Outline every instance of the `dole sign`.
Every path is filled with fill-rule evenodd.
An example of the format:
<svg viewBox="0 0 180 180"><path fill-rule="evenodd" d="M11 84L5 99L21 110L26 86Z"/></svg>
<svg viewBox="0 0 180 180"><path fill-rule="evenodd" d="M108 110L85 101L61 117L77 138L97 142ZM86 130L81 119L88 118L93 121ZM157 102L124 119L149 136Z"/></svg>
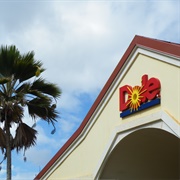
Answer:
<svg viewBox="0 0 180 180"><path fill-rule="evenodd" d="M129 85L125 85L120 88L119 91L119 103L120 111L122 112L120 115L120 117L124 117L139 111L150 107L155 105L160 104L160 91L161 85L159 79L153 77L149 79L148 80L148 75L143 75L142 77L141 86L135 86L133 87Z"/></svg>

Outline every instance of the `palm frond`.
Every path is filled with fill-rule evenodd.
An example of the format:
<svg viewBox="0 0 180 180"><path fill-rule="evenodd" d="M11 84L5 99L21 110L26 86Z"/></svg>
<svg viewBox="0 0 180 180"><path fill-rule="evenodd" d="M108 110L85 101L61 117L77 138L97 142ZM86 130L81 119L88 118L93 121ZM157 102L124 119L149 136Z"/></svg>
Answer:
<svg viewBox="0 0 180 180"><path fill-rule="evenodd" d="M13 123L17 123L21 122L24 115L24 110L20 105L16 104L11 104L13 105L5 106L1 111L1 117L0 115L1 119L0 118L1 122L4 122L6 120L10 126Z"/></svg>
<svg viewBox="0 0 180 180"><path fill-rule="evenodd" d="M45 95L41 92L37 90L30 90L26 93L29 95L33 95L31 97L32 99L36 98L45 99L47 99L45 98L51 99Z"/></svg>
<svg viewBox="0 0 180 180"><path fill-rule="evenodd" d="M37 98L34 99L27 104L29 113L33 118L39 117L44 120L54 125L54 121L55 123L57 116L58 118L58 112L55 110L54 105L54 103L52 106L49 100L47 98L47 102L44 98L44 100Z"/></svg>
<svg viewBox="0 0 180 180"><path fill-rule="evenodd" d="M56 84L46 82L44 79L40 78L36 80L35 80L32 85L31 88L31 90L36 90L41 92L45 94L47 94L55 98L56 98L60 97L61 93L61 91L59 87L58 88Z"/></svg>
<svg viewBox="0 0 180 180"><path fill-rule="evenodd" d="M15 92L13 96L13 99L17 101L16 102L20 103L22 105L20 106L25 106L26 104L27 98L26 100L26 95L27 95L31 85L30 83L25 83L21 84L18 88L17 86L17 89L15 89Z"/></svg>
<svg viewBox="0 0 180 180"><path fill-rule="evenodd" d="M4 84L11 81L11 78L3 77L1 77L0 80L0 85Z"/></svg>
<svg viewBox="0 0 180 180"><path fill-rule="evenodd" d="M16 92L17 94L21 92L22 93L26 94L29 90L31 85L31 84L27 82L22 84L15 90L15 94Z"/></svg>
<svg viewBox="0 0 180 180"><path fill-rule="evenodd" d="M34 98L34 99L28 102L27 104L29 112L30 115L34 118L38 116L39 117L43 119L48 121L49 119L53 119L53 120L58 116L57 113L54 108L53 108L51 104L51 100L47 98Z"/></svg>
<svg viewBox="0 0 180 180"><path fill-rule="evenodd" d="M22 82L35 76L36 76L37 69L39 69L41 73L42 72L46 69L42 68L42 64L41 61L38 61L34 59L34 52L32 51L22 56L21 57L19 61L17 61L14 69L15 78L18 79L19 79L20 82Z"/></svg>
<svg viewBox="0 0 180 180"><path fill-rule="evenodd" d="M20 57L20 53L17 48L13 45L9 46L1 46L0 51L0 74L4 76L5 77L11 77L13 73L14 69L14 62Z"/></svg>
<svg viewBox="0 0 180 180"><path fill-rule="evenodd" d="M34 98L27 103L34 106L47 107L51 104L52 100L46 96L44 96L40 97Z"/></svg>
<svg viewBox="0 0 180 180"><path fill-rule="evenodd" d="M24 148L25 150L30 147L35 145L36 143L36 139L37 131L34 129L30 127L26 124L24 123L20 123L17 129L16 128L16 133L13 143L14 149L15 147L17 151L18 151Z"/></svg>
<svg viewBox="0 0 180 180"><path fill-rule="evenodd" d="M24 115L24 111L23 107L22 107L18 104L13 104L12 108L11 109L11 122L16 123L17 123L21 122Z"/></svg>

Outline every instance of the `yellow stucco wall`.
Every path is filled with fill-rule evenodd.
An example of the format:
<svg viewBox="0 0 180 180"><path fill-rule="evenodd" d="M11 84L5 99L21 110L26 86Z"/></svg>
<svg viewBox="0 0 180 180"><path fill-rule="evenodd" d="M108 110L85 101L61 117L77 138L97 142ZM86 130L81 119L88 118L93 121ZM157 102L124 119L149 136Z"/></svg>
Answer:
<svg viewBox="0 0 180 180"><path fill-rule="evenodd" d="M136 57L136 59L123 78L114 92L106 105L95 122L93 126L89 132L86 137L78 146L54 172L50 175L48 179L83 179L87 178L92 179L93 173L104 150L109 140L113 130L118 125L132 121L134 121L138 118L153 113L162 109L166 111L173 116L174 120L180 122L180 94L179 96L180 88L180 69L177 67L160 61L141 54ZM149 78L154 77L158 78L161 83L161 104L146 110L144 110L131 116L127 117L122 120L119 115L120 115L119 108L119 87L128 84L132 86L141 85L141 78L143 74L148 74Z"/></svg>

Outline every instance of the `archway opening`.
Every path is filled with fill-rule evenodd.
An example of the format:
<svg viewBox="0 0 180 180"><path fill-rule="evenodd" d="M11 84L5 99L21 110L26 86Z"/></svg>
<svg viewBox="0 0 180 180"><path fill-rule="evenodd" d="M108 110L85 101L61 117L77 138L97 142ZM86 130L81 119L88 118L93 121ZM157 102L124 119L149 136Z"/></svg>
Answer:
<svg viewBox="0 0 180 180"><path fill-rule="evenodd" d="M180 179L180 139L174 135L161 129L149 128L138 130L130 134L124 138L118 143L109 156L106 162L102 171L101 172L100 179L121 179L125 180L134 179L144 179L149 180L156 179L160 180L169 179Z"/></svg>

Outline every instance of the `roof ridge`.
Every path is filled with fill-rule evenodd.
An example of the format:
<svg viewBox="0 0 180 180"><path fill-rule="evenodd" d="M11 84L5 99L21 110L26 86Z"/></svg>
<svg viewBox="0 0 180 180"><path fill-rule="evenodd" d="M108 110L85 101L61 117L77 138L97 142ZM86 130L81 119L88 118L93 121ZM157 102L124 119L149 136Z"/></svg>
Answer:
<svg viewBox="0 0 180 180"><path fill-rule="evenodd" d="M170 41L166 40L165 40L154 38L147 37L139 35L135 35L135 37L140 37L153 40L166 43L170 43L171 44L180 46L180 43Z"/></svg>

